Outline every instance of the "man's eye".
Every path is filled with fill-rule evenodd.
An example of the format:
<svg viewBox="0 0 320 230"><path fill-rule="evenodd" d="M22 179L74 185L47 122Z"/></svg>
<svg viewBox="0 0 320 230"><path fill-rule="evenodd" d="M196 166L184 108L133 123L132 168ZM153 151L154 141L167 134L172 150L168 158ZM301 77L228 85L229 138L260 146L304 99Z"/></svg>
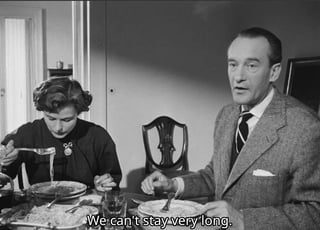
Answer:
<svg viewBox="0 0 320 230"><path fill-rule="evenodd" d="M251 72L255 72L257 70L258 66L257 64L250 64L246 65L248 71Z"/></svg>
<svg viewBox="0 0 320 230"><path fill-rule="evenodd" d="M235 64L237 63L231 63L233 62L229 63L228 64L229 68L231 69L235 69L237 65Z"/></svg>
<svg viewBox="0 0 320 230"><path fill-rule="evenodd" d="M55 120L55 118L49 118L51 117L47 118L51 121Z"/></svg>

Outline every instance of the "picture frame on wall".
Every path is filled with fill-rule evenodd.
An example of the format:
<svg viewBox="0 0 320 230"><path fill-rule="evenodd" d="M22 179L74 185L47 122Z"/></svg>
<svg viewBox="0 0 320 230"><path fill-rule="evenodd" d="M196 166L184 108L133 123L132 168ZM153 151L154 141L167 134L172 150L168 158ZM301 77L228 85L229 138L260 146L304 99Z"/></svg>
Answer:
<svg viewBox="0 0 320 230"><path fill-rule="evenodd" d="M320 117L320 55L315 57L291 58L288 59L286 75L284 89L284 93L292 96L296 98L317 112Z"/></svg>

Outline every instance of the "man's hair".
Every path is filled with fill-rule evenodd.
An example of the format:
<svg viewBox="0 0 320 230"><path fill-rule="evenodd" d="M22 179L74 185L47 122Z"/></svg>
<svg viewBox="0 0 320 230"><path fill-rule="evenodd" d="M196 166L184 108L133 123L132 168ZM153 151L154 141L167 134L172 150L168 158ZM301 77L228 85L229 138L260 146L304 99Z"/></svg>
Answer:
<svg viewBox="0 0 320 230"><path fill-rule="evenodd" d="M282 57L282 47L280 39L274 34L271 32L265 29L258 27L253 27L241 31L238 35L238 37L255 38L259 37L263 37L267 39L269 43L270 47L269 61L271 66L277 63L281 63Z"/></svg>
<svg viewBox="0 0 320 230"><path fill-rule="evenodd" d="M90 105L92 101L92 97L88 91L84 91L78 81L71 79L67 77L59 77L55 78L52 78L40 83L40 85L34 89L33 94L33 99L35 107L39 111L46 111L52 113L57 113L65 106L69 105L73 105L79 114L84 111L88 111Z"/></svg>

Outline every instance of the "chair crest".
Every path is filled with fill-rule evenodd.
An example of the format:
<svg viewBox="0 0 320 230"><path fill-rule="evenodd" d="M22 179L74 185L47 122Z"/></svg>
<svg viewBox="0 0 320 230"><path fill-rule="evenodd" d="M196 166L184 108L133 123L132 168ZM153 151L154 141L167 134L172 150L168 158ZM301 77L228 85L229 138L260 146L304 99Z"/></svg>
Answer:
<svg viewBox="0 0 320 230"><path fill-rule="evenodd" d="M146 154L146 166L145 170L146 174L150 174L154 169L158 169L164 171L172 171L181 169L182 170L189 170L187 155L188 147L188 137L187 126L178 122L171 118L166 116L161 116L154 119L151 123L142 126L143 137ZM159 163L155 162L153 158L151 153L149 140L148 131L154 128L155 126L159 136L159 141L158 148L161 153L161 159ZM173 141L174 131L175 127L181 128L183 132L183 140L181 152L179 157L176 162L173 162L173 155L176 150Z"/></svg>

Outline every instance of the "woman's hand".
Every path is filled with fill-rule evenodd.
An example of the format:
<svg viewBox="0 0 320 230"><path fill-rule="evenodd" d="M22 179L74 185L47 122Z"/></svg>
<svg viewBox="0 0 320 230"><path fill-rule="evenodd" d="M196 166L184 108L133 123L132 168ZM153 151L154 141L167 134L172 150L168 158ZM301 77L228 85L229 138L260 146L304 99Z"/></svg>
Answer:
<svg viewBox="0 0 320 230"><path fill-rule="evenodd" d="M19 150L15 150L14 145L14 141L12 140L10 140L6 146L2 145L0 145L0 162L2 166L6 166L11 164L12 163L17 159Z"/></svg>
<svg viewBox="0 0 320 230"><path fill-rule="evenodd" d="M112 176L108 173L107 173L100 176L98 176L98 175L94 177L94 182L96 190L102 192L108 191L110 190L117 185L113 180Z"/></svg>

